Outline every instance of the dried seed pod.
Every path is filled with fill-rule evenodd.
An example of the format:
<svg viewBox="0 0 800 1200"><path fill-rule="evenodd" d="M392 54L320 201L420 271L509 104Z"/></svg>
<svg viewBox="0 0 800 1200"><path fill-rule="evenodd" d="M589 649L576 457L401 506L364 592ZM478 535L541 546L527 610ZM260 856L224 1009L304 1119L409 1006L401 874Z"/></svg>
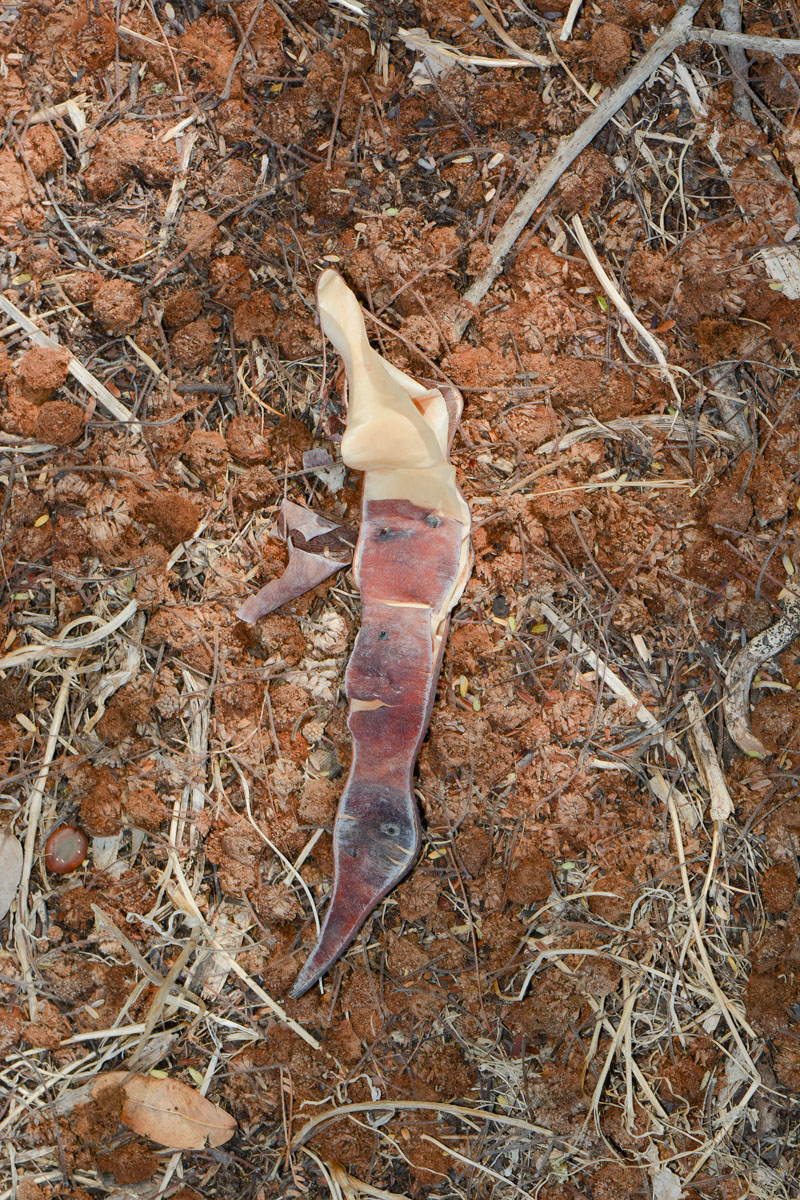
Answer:
<svg viewBox="0 0 800 1200"><path fill-rule="evenodd" d="M334 825L334 884L320 936L289 994L296 998L313 985L347 948L376 905L414 865L420 846L420 824L413 789L414 764L431 716L451 610L462 593L471 569L470 513L449 460L450 444L463 407L460 394L450 386L419 381L401 372L369 345L360 305L341 277L326 269L316 289L322 330L343 358L348 382L347 426L340 445L344 464L364 473L361 525L352 568L362 600L362 623L344 679L350 704L348 723L353 742L353 759Z"/></svg>
<svg viewBox="0 0 800 1200"><path fill-rule="evenodd" d="M65 874L74 870L84 862L88 852L88 838L81 828L74 825L64 825L53 831L48 838L45 845L45 864L48 871L58 874Z"/></svg>

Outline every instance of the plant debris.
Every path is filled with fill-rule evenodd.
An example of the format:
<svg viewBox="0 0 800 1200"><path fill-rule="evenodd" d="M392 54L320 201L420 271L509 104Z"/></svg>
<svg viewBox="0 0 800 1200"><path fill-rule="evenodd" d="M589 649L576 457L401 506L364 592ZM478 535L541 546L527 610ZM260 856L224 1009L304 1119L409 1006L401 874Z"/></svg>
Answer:
<svg viewBox="0 0 800 1200"><path fill-rule="evenodd" d="M242 0L238 3L20 2L0 7L0 830L15 840L0 926L1 1190L22 1200L89 1200L143 1192L180 1199L375 1196L563 1200L681 1194L685 1200L790 1200L798 1174L800 641L775 642L735 693L740 726L725 721L726 693L785 610L800 569L800 286L798 226L800 27L789 0L450 0ZM314 289L333 269L359 300L372 348L403 377L464 399L448 459L471 515L474 568L452 610L443 591L430 605L450 621L434 695L432 649L419 688L433 704L411 783L421 842L412 872L388 892L318 986L289 995L324 923L334 881L336 808L353 768L354 739L349 710L347 665L364 630L378 632L354 549L366 464L344 462L352 386L319 326ZM108 1073L183 1084L238 1122L226 1143L181 1150L125 1125L122 1086L91 1090ZM332 573L252 623L236 615L260 593L286 597L286 567L300 553ZM87 856L73 874L47 871L44 844L64 824L86 830ZM329 535L302 532L286 504L334 526ZM354 424L353 455L376 449L366 424ZM747 724L766 756L744 754L735 741ZM379 679L350 695L387 701Z"/></svg>
<svg viewBox="0 0 800 1200"><path fill-rule="evenodd" d="M724 711L727 729L739 748L749 755L766 757L769 751L751 729L749 710L749 700L751 685L756 671L766 662L788 648L800 635L800 601L790 598L783 602L784 616L777 622L761 632L744 647L735 658L728 669L725 686Z"/></svg>
<svg viewBox="0 0 800 1200"><path fill-rule="evenodd" d="M289 545L289 562L285 571L278 579L269 583L240 607L236 614L239 619L252 623L308 591L338 571L349 565L352 560L355 535L349 527L329 520L290 501L283 501L275 533Z"/></svg>
<svg viewBox="0 0 800 1200"><path fill-rule="evenodd" d="M17 893L22 875L23 863L23 851L19 842L12 834L0 830L0 920L5 917L11 907Z"/></svg>
<svg viewBox="0 0 800 1200"><path fill-rule="evenodd" d="M416 757L430 721L451 612L465 588L471 567L470 515L448 457L463 406L461 395L453 388L428 387L396 369L370 346L359 302L337 273L326 269L316 287L321 326L344 360L349 389L347 419L341 447L344 464L364 472L361 523L355 553L354 577L361 594L362 621L344 677L349 703L348 727L353 737L353 763L339 804L334 831L334 883L325 920L315 946L292 989L294 999L305 993L348 947L366 918L411 868L419 852L421 829L412 783Z"/></svg>
<svg viewBox="0 0 800 1200"><path fill-rule="evenodd" d="M235 1119L205 1098L202 1094L178 1080L131 1074L122 1071L105 1073L92 1086L93 1096L101 1098L106 1089L119 1089L123 1094L120 1118L134 1132L150 1138L160 1145L180 1150L196 1150L223 1145L233 1136L237 1126Z"/></svg>

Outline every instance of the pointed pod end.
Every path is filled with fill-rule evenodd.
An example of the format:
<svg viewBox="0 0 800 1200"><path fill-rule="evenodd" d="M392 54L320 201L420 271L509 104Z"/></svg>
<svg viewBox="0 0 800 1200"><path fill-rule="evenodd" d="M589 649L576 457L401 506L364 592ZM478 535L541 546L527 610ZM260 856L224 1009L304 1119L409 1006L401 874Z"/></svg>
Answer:
<svg viewBox="0 0 800 1200"><path fill-rule="evenodd" d="M355 920L351 919L343 928L341 906L332 904L329 910L328 918L324 924L319 938L310 955L304 964L289 992L290 999L298 999L312 987L334 964L348 948L370 910L360 912ZM329 920L332 912L333 921Z"/></svg>
<svg viewBox="0 0 800 1200"><path fill-rule="evenodd" d="M254 603L255 597L249 597L240 607L236 612L235 615L238 620L251 624L255 623L258 619L258 614Z"/></svg>
<svg viewBox="0 0 800 1200"><path fill-rule="evenodd" d="M347 880L348 886L335 888L318 940L289 991L289 998L297 999L310 989L337 961L348 949L364 923L384 896L406 872L413 862L412 855L402 871L396 872L391 879L384 879L368 888L358 886L359 881Z"/></svg>
<svg viewBox="0 0 800 1200"><path fill-rule="evenodd" d="M323 972L310 969L307 962L301 970L289 991L288 995L290 999L295 1000L303 996L317 981Z"/></svg>

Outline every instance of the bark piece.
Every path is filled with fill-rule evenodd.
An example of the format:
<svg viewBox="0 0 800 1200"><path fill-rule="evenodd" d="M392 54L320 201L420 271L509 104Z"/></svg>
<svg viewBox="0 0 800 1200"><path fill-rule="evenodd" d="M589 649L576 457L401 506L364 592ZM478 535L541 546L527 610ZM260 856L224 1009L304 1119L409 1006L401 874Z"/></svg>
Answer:
<svg viewBox="0 0 800 1200"><path fill-rule="evenodd" d="M15 836L8 831L0 830L0 921L4 918L11 906L16 896L22 876L23 860L23 853L21 845Z"/></svg>
<svg viewBox="0 0 800 1200"><path fill-rule="evenodd" d="M752 730L750 719L749 692L755 673L765 661L778 655L800 636L800 600L794 597L787 597L783 603L784 616L771 626L750 640L746 646L736 655L727 672L723 701L723 710L728 731L739 748L750 757L765 758L771 753Z"/></svg>

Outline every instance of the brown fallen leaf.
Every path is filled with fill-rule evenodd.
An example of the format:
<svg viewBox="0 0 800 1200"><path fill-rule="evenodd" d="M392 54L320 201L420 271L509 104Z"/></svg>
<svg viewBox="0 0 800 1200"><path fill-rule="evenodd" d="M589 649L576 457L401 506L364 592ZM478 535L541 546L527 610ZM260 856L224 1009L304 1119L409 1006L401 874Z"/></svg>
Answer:
<svg viewBox="0 0 800 1200"><path fill-rule="evenodd" d="M351 563L356 534L349 526L331 521L318 514L286 499L275 527L274 534L288 543L290 555L287 567L279 578L271 581L257 593L246 600L235 615L241 620L252 623L299 596Z"/></svg>
<svg viewBox="0 0 800 1200"><path fill-rule="evenodd" d="M14 835L5 831L0 831L0 921L4 918L9 910L18 890L22 874L23 860L23 853L21 845Z"/></svg>
<svg viewBox="0 0 800 1200"><path fill-rule="evenodd" d="M92 1091L95 1097L109 1087L121 1087L125 1094L121 1117L124 1123L135 1132L171 1149L189 1150L220 1146L229 1140L238 1125L233 1117L204 1097L196 1090L175 1079L136 1075L130 1076L125 1072L109 1072L102 1075L93 1086Z"/></svg>

